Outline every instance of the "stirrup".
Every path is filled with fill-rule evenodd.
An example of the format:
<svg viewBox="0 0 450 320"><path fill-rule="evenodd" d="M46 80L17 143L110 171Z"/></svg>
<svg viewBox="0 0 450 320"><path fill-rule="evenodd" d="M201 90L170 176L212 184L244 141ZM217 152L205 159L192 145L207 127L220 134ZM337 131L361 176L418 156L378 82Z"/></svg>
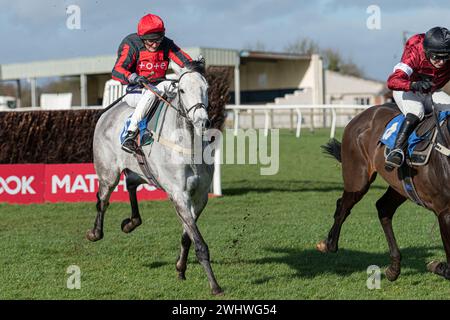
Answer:
<svg viewBox="0 0 450 320"><path fill-rule="evenodd" d="M389 171L394 170L392 169L400 167L403 163L405 159L405 157L404 153L402 149L397 148L390 151L385 160L385 168ZM395 162L393 162L389 160L390 156L394 154L395 153L400 154L401 156L401 160L399 164Z"/></svg>
<svg viewBox="0 0 450 320"><path fill-rule="evenodd" d="M124 141L121 146L122 150L123 150L129 153L135 153L137 149L137 145L135 141L135 140L137 133L131 134L129 133ZM127 144L131 144L132 145L127 145Z"/></svg>

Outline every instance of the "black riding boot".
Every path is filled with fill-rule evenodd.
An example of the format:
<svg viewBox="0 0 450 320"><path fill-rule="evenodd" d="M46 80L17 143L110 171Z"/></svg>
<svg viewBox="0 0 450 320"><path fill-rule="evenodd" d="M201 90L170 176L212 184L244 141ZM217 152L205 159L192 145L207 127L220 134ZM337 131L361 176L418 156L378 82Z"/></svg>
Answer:
<svg viewBox="0 0 450 320"><path fill-rule="evenodd" d="M137 147L135 139L137 135L137 131L128 131L123 143L122 144L122 149L127 152L130 153L135 153L137 149L136 150Z"/></svg>
<svg viewBox="0 0 450 320"><path fill-rule="evenodd" d="M420 120L416 115L409 113L405 116L405 119L400 128L393 148L389 153L386 158L385 164L385 168L387 171L391 171L395 168L400 167L404 161L405 157L404 152L407 145L409 135L413 132Z"/></svg>

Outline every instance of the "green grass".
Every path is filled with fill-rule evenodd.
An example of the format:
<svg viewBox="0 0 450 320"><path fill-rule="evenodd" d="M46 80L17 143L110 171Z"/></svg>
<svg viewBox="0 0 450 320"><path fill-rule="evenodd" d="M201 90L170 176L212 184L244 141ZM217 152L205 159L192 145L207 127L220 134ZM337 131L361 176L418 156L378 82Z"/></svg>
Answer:
<svg viewBox="0 0 450 320"><path fill-rule="evenodd" d="M223 197L211 199L199 220L199 226L209 246L214 272L226 294L219 299L448 299L450 295L450 282L426 271L426 262L445 257L437 226L432 230L436 219L433 214L409 202L401 207L394 219L394 229L403 256L402 273L396 282L391 283L382 275L381 290L368 290L366 286L368 265L377 265L384 269L389 263L387 244L373 205L387 187L383 180L378 178L365 198L356 205L343 227L338 254L322 254L314 250L315 244L326 236L332 223L336 200L342 192L342 181L340 167L335 161L322 155L319 146L327 141L328 130L320 130L313 134L304 130L299 140L291 132L282 131L280 135L280 171L275 176L261 176L257 165L223 165ZM205 274L191 248L186 281L176 280L175 261L179 251L181 226L170 202L140 202L144 224L130 234L123 234L120 229L121 221L131 213L127 203L113 203L105 216L105 239L93 244L84 239L86 230L92 226L95 215L95 205L91 203L30 205L0 205L0 299L212 299ZM81 290L70 290L66 288L67 275L66 270L71 264L81 267Z"/></svg>

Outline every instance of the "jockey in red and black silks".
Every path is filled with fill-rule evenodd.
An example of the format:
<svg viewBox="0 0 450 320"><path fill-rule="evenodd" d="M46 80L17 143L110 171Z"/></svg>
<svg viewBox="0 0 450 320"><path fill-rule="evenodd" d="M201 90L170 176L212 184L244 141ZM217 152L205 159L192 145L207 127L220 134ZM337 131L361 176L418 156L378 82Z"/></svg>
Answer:
<svg viewBox="0 0 450 320"><path fill-rule="evenodd" d="M400 128L396 139L394 147L386 157L386 169L391 170L402 165L405 157L404 150L406 147L408 138L423 117L425 112L424 105L425 100L428 95L432 94L433 101L436 108L440 110L450 110L450 96L441 90L450 79L450 30L440 27L434 27L424 34L418 34L411 37L406 43L401 60L394 68L393 72L389 77L387 83L388 88L393 90L393 97L399 108L406 117Z"/></svg>
<svg viewBox="0 0 450 320"><path fill-rule="evenodd" d="M154 91L162 93L170 89L171 81L161 81L166 75L171 60L182 68L193 60L191 57L177 46L173 41L165 36L165 28L164 23L160 17L152 14L148 14L139 21L138 28L138 32L128 35L122 42L119 47L118 54L118 58L112 72L112 78L119 81L123 84L145 84L151 86ZM136 151L136 146L134 140L137 134L138 128L138 124L144 117L148 110L158 98L149 90L144 89L136 94L128 95L125 100L131 106L136 108L132 116L127 135L122 145L122 149L128 152L132 153Z"/></svg>

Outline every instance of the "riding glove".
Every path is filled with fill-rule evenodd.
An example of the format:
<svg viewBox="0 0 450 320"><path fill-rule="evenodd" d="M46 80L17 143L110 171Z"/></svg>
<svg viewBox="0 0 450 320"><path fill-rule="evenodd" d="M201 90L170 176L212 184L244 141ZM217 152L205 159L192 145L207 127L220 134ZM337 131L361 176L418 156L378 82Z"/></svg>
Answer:
<svg viewBox="0 0 450 320"><path fill-rule="evenodd" d="M415 82L411 82L410 89L415 92L426 93L428 93L433 86L434 84L432 81L427 79L428 80L424 80Z"/></svg>
<svg viewBox="0 0 450 320"><path fill-rule="evenodd" d="M142 88L144 85L145 84L149 84L149 80L146 77L137 75L136 73L132 73L129 77L128 79L130 84L133 85L139 84Z"/></svg>

